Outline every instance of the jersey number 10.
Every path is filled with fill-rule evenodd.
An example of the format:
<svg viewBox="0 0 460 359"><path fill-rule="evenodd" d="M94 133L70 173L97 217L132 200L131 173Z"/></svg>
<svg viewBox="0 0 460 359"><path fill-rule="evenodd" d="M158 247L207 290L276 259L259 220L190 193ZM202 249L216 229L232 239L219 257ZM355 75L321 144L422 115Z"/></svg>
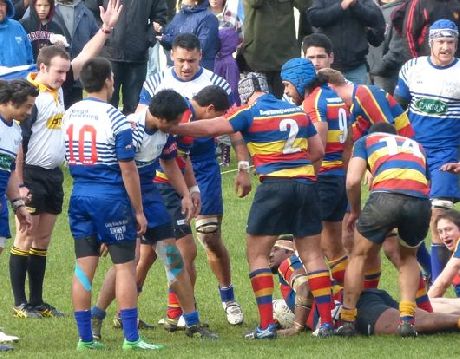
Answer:
<svg viewBox="0 0 460 359"><path fill-rule="evenodd" d="M69 151L69 156L68 160L69 164L73 164L80 163L78 164L88 165L96 163L98 160L98 156L96 146L96 129L90 125L86 125L82 126L78 132L78 151L76 152L74 148L74 142L73 138L74 132L74 126L72 123L67 129L66 134L67 132Z"/></svg>

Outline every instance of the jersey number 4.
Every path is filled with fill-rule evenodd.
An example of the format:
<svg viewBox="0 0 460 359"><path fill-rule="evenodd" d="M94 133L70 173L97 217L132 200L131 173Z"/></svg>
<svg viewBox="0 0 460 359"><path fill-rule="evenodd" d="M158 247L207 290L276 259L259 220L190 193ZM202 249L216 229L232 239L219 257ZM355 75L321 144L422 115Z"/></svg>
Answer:
<svg viewBox="0 0 460 359"><path fill-rule="evenodd" d="M395 137L388 136L388 137L381 138L379 142L385 142L388 150L388 155L393 156L398 154L402 152L410 153L417 157L424 158L424 156L421 151L419 145L413 140L409 138L405 139L403 143L398 145L397 140Z"/></svg>
<svg viewBox="0 0 460 359"><path fill-rule="evenodd" d="M77 151L75 151L74 144L74 125L70 125L67 129L66 133L68 138L69 148L69 156L68 160L69 164L75 164L77 163L85 165L93 164L98 161L98 156L96 146L96 130L93 126L89 125L85 125L81 127L78 131L78 146Z"/></svg>

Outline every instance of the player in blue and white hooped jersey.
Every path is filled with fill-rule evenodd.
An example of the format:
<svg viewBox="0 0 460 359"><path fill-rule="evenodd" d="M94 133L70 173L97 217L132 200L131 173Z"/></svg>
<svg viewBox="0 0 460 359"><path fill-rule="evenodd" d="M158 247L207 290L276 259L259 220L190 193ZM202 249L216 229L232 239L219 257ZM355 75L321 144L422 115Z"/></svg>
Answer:
<svg viewBox="0 0 460 359"><path fill-rule="evenodd" d="M162 90L153 97L148 109L143 110L131 115L127 118L133 129L133 143L136 150L135 161L138 168L141 186L143 207L147 222L147 230L141 238L140 258L137 265L137 285L140 293L146 276L152 263L149 258L149 250L154 249L163 262L169 285L177 294L183 309L187 335L211 339L216 339L217 335L211 332L200 324L198 313L195 306L194 294L189 275L184 265L182 256L177 247L174 228L169 214L153 180L155 174L156 162L159 160L170 181L182 198L182 209L188 222L196 214L196 210L182 173L176 162L177 145L175 137L168 134L168 130L179 123L188 107L183 97L173 90ZM115 297L115 281L114 270L110 270L107 274L96 306L92 308L93 332L93 337L100 338L102 324L107 306Z"/></svg>
<svg viewBox="0 0 460 359"><path fill-rule="evenodd" d="M25 80L14 80L9 83L5 81L0 81L0 254L3 250L6 239L10 237L10 233L8 221L8 210L6 198L8 198L19 222L19 230L23 231L31 226L31 219L30 215L26 209L24 200L19 196L19 181L15 172L16 160L22 138L19 123L25 120L31 113L35 100L38 95L38 90ZM10 336L0 331L0 340L4 343L11 343L18 340L18 337ZM0 351L7 351L13 348L7 345L0 345Z"/></svg>
<svg viewBox="0 0 460 359"><path fill-rule="evenodd" d="M119 110L107 103L113 92L113 77L109 60L96 58L87 61L81 71L80 78L88 97L72 106L64 115L63 122L66 138L66 157L73 180L73 186L69 206L69 224L75 243L76 264L72 287L73 306L80 339L77 346L77 350L96 349L102 348L102 344L93 340L91 326L91 296L92 282L102 248L106 247L111 256L116 272L116 286L117 298L123 324L124 338L123 349L130 350L136 349L147 350L159 349L163 346L147 344L139 336L137 325L138 319L135 262L136 237L146 232L147 223L144 214L141 196L139 176L134 159L135 155L130 124Z"/></svg>
<svg viewBox="0 0 460 359"><path fill-rule="evenodd" d="M216 159L216 144L214 138L198 138L194 142L190 152L190 158L201 195L202 207L196 222L197 236L208 254L208 262L218 281L221 300L229 322L234 325L243 323L243 314L239 305L235 300L231 277L230 258L221 236L221 224L223 213L223 205L220 169ZM194 35L189 33L184 33L177 36L173 44L171 55L175 66L148 78L145 82L140 97L139 109L148 105L151 98L156 92L165 89L173 89L185 97L192 98L205 87L211 85L217 85L227 92L231 104L235 103L230 87L227 81L210 71L200 67L201 52L199 39ZM248 153L240 134L231 139L235 147L236 156L241 163L242 170L238 172L236 180L237 186L241 188L241 198L250 192ZM177 243L182 252L196 248L191 235L187 235ZM193 265L194 257L190 259L184 256L186 263ZM196 279L192 271L192 284Z"/></svg>
<svg viewBox="0 0 460 359"><path fill-rule="evenodd" d="M421 57L409 60L401 69L395 95L400 102L408 105L408 116L415 133L414 139L424 147L427 155L427 162L431 179L431 185L430 198L432 199L433 211L432 221L447 208L452 208L454 202L460 201L460 187L456 175L441 170L441 166L449 162L458 162L460 155L460 61L454 57L458 44L459 31L455 23L449 20L442 19L434 22L431 26L429 32L429 42L431 49L431 56ZM440 240L437 231L432 227L432 280L436 279L448 258L448 251Z"/></svg>

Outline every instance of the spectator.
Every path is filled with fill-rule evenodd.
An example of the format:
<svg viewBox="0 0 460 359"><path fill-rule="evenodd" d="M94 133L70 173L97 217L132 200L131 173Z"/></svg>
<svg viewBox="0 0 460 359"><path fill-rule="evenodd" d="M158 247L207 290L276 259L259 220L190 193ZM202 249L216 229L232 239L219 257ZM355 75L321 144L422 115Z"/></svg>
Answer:
<svg viewBox="0 0 460 359"><path fill-rule="evenodd" d="M0 66L13 66L31 64L33 60L32 55L32 48L30 42L24 29L19 22L13 19L15 10L11 0L0 0L0 42L2 45L2 51L0 51Z"/></svg>
<svg viewBox="0 0 460 359"><path fill-rule="evenodd" d="M133 113L138 105L139 95L141 91L143 83L146 77L148 56L148 49L156 43L155 31L152 25L162 27L165 23L167 10L165 0L145 0L141 2L134 0L125 0L124 5L125 10L121 15L120 20L114 30L105 47L107 57L111 60L114 77L114 82L115 90L112 97L111 103L114 107L118 107L120 87L122 89L123 105L123 113L128 114Z"/></svg>
<svg viewBox="0 0 460 359"><path fill-rule="evenodd" d="M385 22L381 12L377 5L371 0L313 0L313 4L308 10L308 17L312 26L317 27L319 31L327 35L332 42L335 56L332 66L335 69L341 71L348 80L357 84L363 84L368 83L367 63L366 58L368 51L368 43L375 46L379 46L384 38L385 26ZM352 40L353 45L349 46Z"/></svg>
<svg viewBox="0 0 460 359"><path fill-rule="evenodd" d="M181 9L174 17L170 23L166 27L160 41L166 50L170 50L173 42L178 34L187 32L195 34L198 38L201 45L202 53L201 66L213 72L215 59L217 53L220 47L220 43L218 35L218 28L219 24L215 15L208 9L209 5L208 0L185 0Z"/></svg>
<svg viewBox="0 0 460 359"><path fill-rule="evenodd" d="M398 74L401 67L405 61L404 54L404 43L400 33L393 28L391 20L391 15L396 8L402 4L404 0L383 0L381 8L386 24L385 37L383 42L377 47L370 45L368 57L369 69L371 83L375 84L383 89L392 95L398 79Z"/></svg>
<svg viewBox="0 0 460 359"><path fill-rule="evenodd" d="M443 19L447 19L453 21L459 28L460 24L460 0L408 0L408 4L406 8L402 32L404 37L407 54L411 58L430 55L430 50L428 38L429 28L436 20ZM460 53L457 48L456 56L458 57Z"/></svg>
<svg viewBox="0 0 460 359"><path fill-rule="evenodd" d="M54 19L54 0L32 0L28 18L25 18L20 21L27 33L27 35L32 45L33 58L35 63L37 58L39 49L44 46L53 44L52 35L55 34L65 35L65 32L61 25ZM71 40L63 38L68 42Z"/></svg>
<svg viewBox="0 0 460 359"><path fill-rule="evenodd" d="M55 3L56 18L67 33L71 40L70 55L72 59L76 58L86 44L97 32L99 28L95 19L92 13L84 4L81 0L56 0ZM82 99L82 88L80 82L76 82L71 86L64 88L64 102L67 108L71 106L74 103Z"/></svg>
<svg viewBox="0 0 460 359"><path fill-rule="evenodd" d="M240 70L245 71L255 71L264 73L267 79L271 92L280 99L284 91L280 76L281 66L288 60L299 55L300 48L296 39L295 24L293 5L301 11L305 11L311 2L310 0L281 1L275 1L271 2L259 0L249 0L244 2L244 39L238 59Z"/></svg>

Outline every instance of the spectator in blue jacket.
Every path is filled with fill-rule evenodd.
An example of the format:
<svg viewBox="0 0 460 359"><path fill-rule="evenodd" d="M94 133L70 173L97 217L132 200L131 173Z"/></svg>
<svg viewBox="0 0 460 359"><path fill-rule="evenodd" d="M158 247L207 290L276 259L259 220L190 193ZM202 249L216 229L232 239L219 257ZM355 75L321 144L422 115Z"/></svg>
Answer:
<svg viewBox="0 0 460 359"><path fill-rule="evenodd" d="M218 34L219 23L216 17L209 9L209 0L184 0L182 8L174 17L169 24L165 27L163 35L159 38L160 42L166 50L170 50L173 42L176 36L181 33L192 33L197 36L201 44L202 54L201 66L213 72L216 55L220 48L220 42Z"/></svg>
<svg viewBox="0 0 460 359"><path fill-rule="evenodd" d="M14 7L11 0L0 0L0 41L1 45L0 58L0 66L12 66L32 64L33 60L32 53L32 47L25 30L19 22L13 19L14 15Z"/></svg>

